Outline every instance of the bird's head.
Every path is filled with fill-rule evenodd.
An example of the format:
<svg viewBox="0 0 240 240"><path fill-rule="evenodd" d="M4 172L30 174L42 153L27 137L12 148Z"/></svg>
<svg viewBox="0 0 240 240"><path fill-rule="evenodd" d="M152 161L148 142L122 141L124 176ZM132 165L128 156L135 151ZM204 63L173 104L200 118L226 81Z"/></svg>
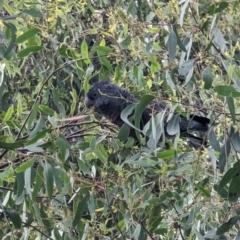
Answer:
<svg viewBox="0 0 240 240"><path fill-rule="evenodd" d="M103 105L107 104L112 94L111 87L112 84L108 82L98 82L93 85L90 88L88 93L86 93L84 102L87 108L91 108L92 107L97 108L101 105Z"/></svg>
<svg viewBox="0 0 240 240"><path fill-rule="evenodd" d="M122 125L122 120L120 120L120 115L122 111L127 105L131 104L134 100L133 96L125 89L121 88L116 85L111 83L111 82L106 81L104 82L98 82L91 86L91 87L88 92L85 96L85 104L87 108L89 108L93 107L95 112L97 112L102 115L109 119L113 122L118 125Z"/></svg>

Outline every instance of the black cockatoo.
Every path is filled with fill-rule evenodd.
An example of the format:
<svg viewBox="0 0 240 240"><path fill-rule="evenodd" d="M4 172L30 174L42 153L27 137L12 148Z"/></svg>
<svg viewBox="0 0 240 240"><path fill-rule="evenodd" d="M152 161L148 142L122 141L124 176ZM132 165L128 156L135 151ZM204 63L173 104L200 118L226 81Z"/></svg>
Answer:
<svg viewBox="0 0 240 240"><path fill-rule="evenodd" d="M87 108L93 107L95 112L96 112L110 120L111 122L121 128L124 122L121 118L121 112L128 106L133 103L136 103L137 99L127 90L116 85L108 81L104 82L98 82L91 86L88 93L86 93L85 98L85 104ZM179 123L180 137L190 138L192 140L196 140L200 144L204 143L203 139L195 136L188 132L198 131L205 132L209 131L208 130L208 125L210 121L209 119L204 117L198 116L191 116L191 119L187 119L187 118L179 114ZM156 112L166 111L170 110L165 104L161 103L155 98L150 105L143 111L141 120L140 125L141 131L145 124L151 119L153 111ZM165 131L165 135L170 137L166 130L167 123L165 119L164 125ZM135 132L132 128L129 135L136 137Z"/></svg>

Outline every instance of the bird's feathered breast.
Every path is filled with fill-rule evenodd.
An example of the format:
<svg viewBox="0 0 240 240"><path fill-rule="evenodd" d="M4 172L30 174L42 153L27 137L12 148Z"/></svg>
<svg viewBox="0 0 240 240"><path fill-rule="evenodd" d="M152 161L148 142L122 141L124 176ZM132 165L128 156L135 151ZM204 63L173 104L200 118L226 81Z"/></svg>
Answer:
<svg viewBox="0 0 240 240"><path fill-rule="evenodd" d="M108 119L113 123L119 126L120 127L122 126L123 122L120 116L121 112L129 105L135 102L135 98L125 89L117 86L108 82L98 82L92 86L87 94L86 93L85 100L85 104L88 108L90 107L94 107L94 110Z"/></svg>

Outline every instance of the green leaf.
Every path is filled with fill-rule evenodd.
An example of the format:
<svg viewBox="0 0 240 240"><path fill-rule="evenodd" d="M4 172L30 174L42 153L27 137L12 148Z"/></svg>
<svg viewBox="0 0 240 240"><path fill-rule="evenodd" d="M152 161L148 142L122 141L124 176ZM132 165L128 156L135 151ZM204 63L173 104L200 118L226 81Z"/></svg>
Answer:
<svg viewBox="0 0 240 240"><path fill-rule="evenodd" d="M239 131L237 131L232 135L231 139L231 143L233 146L235 151L240 152L240 140Z"/></svg>
<svg viewBox="0 0 240 240"><path fill-rule="evenodd" d="M90 143L90 147L91 151L94 151L96 146L96 138L97 137L93 136Z"/></svg>
<svg viewBox="0 0 240 240"><path fill-rule="evenodd" d="M221 12L226 8L228 7L229 3L224 1L221 2L216 4L218 5L216 9L215 10L215 14L219 12Z"/></svg>
<svg viewBox="0 0 240 240"><path fill-rule="evenodd" d="M84 211L86 210L88 201L89 199L89 194L88 194L86 195L85 195L81 201L79 203L76 211L75 216L73 220L72 225L73 228L79 224Z"/></svg>
<svg viewBox="0 0 240 240"><path fill-rule="evenodd" d="M180 118L178 114L175 114L170 120L167 125L167 133L170 135L174 135L179 132L180 128L179 130L179 122Z"/></svg>
<svg viewBox="0 0 240 240"><path fill-rule="evenodd" d="M179 74L183 76L187 76L189 72L193 69L193 66L194 60L190 60L183 62L179 67Z"/></svg>
<svg viewBox="0 0 240 240"><path fill-rule="evenodd" d="M223 172L228 158L231 148L230 141L228 137L225 137L225 144L221 147L220 151L219 162L219 169L222 174Z"/></svg>
<svg viewBox="0 0 240 240"><path fill-rule="evenodd" d="M64 176L64 178L65 182L67 178L69 182L69 180L70 176L65 175L65 170L60 168L53 168L54 181L57 189L59 191L57 192L62 192L63 186L64 182L63 184L63 178L62 180L63 176ZM62 197L64 198L63 195Z"/></svg>
<svg viewBox="0 0 240 240"><path fill-rule="evenodd" d="M44 176L46 187L47 192L48 196L48 198L52 199L53 189L54 182L53 173L52 166L47 162L46 161L43 167L44 167Z"/></svg>
<svg viewBox="0 0 240 240"><path fill-rule="evenodd" d="M59 153L58 156L61 161L64 162L66 161L69 155L69 145L66 140L60 137L60 139L59 137L56 141L56 143L59 149Z"/></svg>
<svg viewBox="0 0 240 240"><path fill-rule="evenodd" d="M28 139L29 140L33 139L34 135L35 137L37 133L42 130L43 127L45 127L46 123L44 118L41 114L40 117L37 122L36 125L35 125L33 130L31 130L31 134L30 132Z"/></svg>
<svg viewBox="0 0 240 240"><path fill-rule="evenodd" d="M202 75L202 76L204 83L204 88L206 89L210 89L212 85L213 80L213 76L210 68L208 67L207 67L203 70Z"/></svg>
<svg viewBox="0 0 240 240"><path fill-rule="evenodd" d="M78 97L77 93L75 89L72 89L72 92L70 92L72 98L70 110L70 115L74 115L76 107L77 107L78 103Z"/></svg>
<svg viewBox="0 0 240 240"><path fill-rule="evenodd" d="M129 121L128 116L131 115L136 106L136 104L131 104L125 108L121 113L121 119L125 122L131 127L140 132L143 132L138 128L136 127Z"/></svg>
<svg viewBox="0 0 240 240"><path fill-rule="evenodd" d="M22 225L22 221L20 216L17 212L8 210L9 209L5 209L5 212L7 216L8 216L10 220L14 225L16 229L21 229Z"/></svg>
<svg viewBox="0 0 240 240"><path fill-rule="evenodd" d="M27 140L18 140L12 143L0 142L0 148L10 150L22 147L25 145L26 141Z"/></svg>
<svg viewBox="0 0 240 240"><path fill-rule="evenodd" d="M173 193L169 190L166 191L168 192L164 192L164 193L160 195L159 200L160 204L161 203L167 200L167 201L173 197Z"/></svg>
<svg viewBox="0 0 240 240"><path fill-rule="evenodd" d="M30 199L32 199L32 185L31 187L32 181L31 182L32 178L32 169L28 168L24 173L24 183L25 183L24 185L26 193L29 195Z"/></svg>
<svg viewBox="0 0 240 240"><path fill-rule="evenodd" d="M10 29L11 33L11 39L9 44L5 52L4 53L4 58L5 58L9 55L13 48L15 44L16 38L16 33L17 29L16 29L15 25L11 24L13 23L8 23L4 22L3 23L6 27Z"/></svg>
<svg viewBox="0 0 240 240"><path fill-rule="evenodd" d="M82 42L81 47L81 53L83 60L87 65L88 63L89 65L90 61L88 54L88 46L85 40L85 38Z"/></svg>
<svg viewBox="0 0 240 240"><path fill-rule="evenodd" d="M128 9L127 7L127 12L130 13L134 18L135 16L136 18L137 8L135 1L130 1L127 5Z"/></svg>
<svg viewBox="0 0 240 240"><path fill-rule="evenodd" d="M156 15L155 13L151 11L146 17L146 21L149 22L151 22ZM152 31L154 30L152 29L151 29ZM159 29L158 30L159 32Z"/></svg>
<svg viewBox="0 0 240 240"><path fill-rule="evenodd" d="M186 7L187 8L190 1L184 1L186 2L182 5L181 10L181 12L180 16L179 21L181 28L183 26L184 16L186 11Z"/></svg>
<svg viewBox="0 0 240 240"><path fill-rule="evenodd" d="M106 163L108 159L108 155L106 150L102 144L98 145L95 149L95 152L97 156L102 163L106 164Z"/></svg>
<svg viewBox="0 0 240 240"><path fill-rule="evenodd" d="M5 122L11 119L14 111L14 108L12 104L8 109L3 119L3 122Z"/></svg>
<svg viewBox="0 0 240 240"><path fill-rule="evenodd" d="M141 228L141 224L137 224L133 233L133 235L135 239L139 239L142 227Z"/></svg>
<svg viewBox="0 0 240 240"><path fill-rule="evenodd" d="M33 186L32 199L34 202L39 193L40 188L41 190L43 179L43 172L44 170L41 164L39 164L37 168L35 182Z"/></svg>
<svg viewBox="0 0 240 240"><path fill-rule="evenodd" d="M126 141L128 139L130 131L130 126L126 123L124 123L120 129L118 135L118 139L120 139L122 141Z"/></svg>
<svg viewBox="0 0 240 240"><path fill-rule="evenodd" d="M61 230L57 227L55 227L53 233L53 234L55 238L54 239L58 240L62 239L62 235L60 234ZM82 230L83 233L84 229L84 227ZM67 240L67 235L66 238Z"/></svg>
<svg viewBox="0 0 240 240"><path fill-rule="evenodd" d="M56 88L54 88L53 91L53 100L58 109L61 114L61 116L65 116L65 109L62 103L62 102L59 97L59 94Z"/></svg>
<svg viewBox="0 0 240 240"><path fill-rule="evenodd" d="M151 65L150 69L152 74L153 74L161 69L161 66L156 58L157 57L149 56L148 58L151 63Z"/></svg>
<svg viewBox="0 0 240 240"><path fill-rule="evenodd" d="M203 24L201 28L205 33L209 28L210 21L208 20L206 20Z"/></svg>
<svg viewBox="0 0 240 240"><path fill-rule="evenodd" d="M152 126L151 131L152 129L151 134L149 141L148 142L148 147L153 150L156 149L157 143L158 142L157 135L157 131L156 126L155 117L152 117L151 120L151 128Z"/></svg>
<svg viewBox="0 0 240 240"><path fill-rule="evenodd" d="M17 186L17 197L20 197L22 194L24 190L25 186L24 173L18 173L16 174ZM18 205L16 202L14 203Z"/></svg>
<svg viewBox="0 0 240 240"><path fill-rule="evenodd" d="M213 128L210 128L209 132L208 133L208 138L211 144L211 145L215 151L221 152L220 151L220 147L219 140L218 142L215 134L213 130Z"/></svg>
<svg viewBox="0 0 240 240"><path fill-rule="evenodd" d="M118 66L120 65L116 66L114 74L114 78L116 83L118 83L122 78L122 72L120 66Z"/></svg>
<svg viewBox="0 0 240 240"><path fill-rule="evenodd" d="M64 44L60 44L58 50L57 50L60 56L67 57L68 57L67 50L68 52L68 47Z"/></svg>
<svg viewBox="0 0 240 240"><path fill-rule="evenodd" d="M39 109L44 113L47 115L53 116L54 115L54 111L52 109L45 105L39 105Z"/></svg>
<svg viewBox="0 0 240 240"><path fill-rule="evenodd" d="M231 65L230 65L232 70L233 67L233 70L232 77L229 72L231 71L226 70L228 71L228 75L230 75L230 77L235 85L238 91L240 91L240 73L236 67Z"/></svg>
<svg viewBox="0 0 240 240"><path fill-rule="evenodd" d="M227 199L229 194L228 195L228 191L225 189L227 188L223 188L219 193L218 190L218 185L216 184L214 185L214 189L217 193L218 191L218 193L222 198Z"/></svg>
<svg viewBox="0 0 240 240"><path fill-rule="evenodd" d="M171 31L169 35L168 44L168 49L170 62L174 62L176 53L177 39L176 33L173 31Z"/></svg>
<svg viewBox="0 0 240 240"><path fill-rule="evenodd" d="M222 64L224 68L227 72L229 77L233 82L237 90L240 91L240 81L239 76L240 78L240 74L237 70L237 69L236 65L233 64L231 59L225 59L227 60L222 59ZM223 36L221 34L220 37L218 36L215 37L214 40L216 39L218 40L217 44L221 44L222 45L218 47L221 47L225 49L225 40ZM221 48L220 50L223 52L223 51Z"/></svg>
<svg viewBox="0 0 240 240"><path fill-rule="evenodd" d="M47 229L48 234L50 234L53 227L53 222L42 208L40 208L40 213L42 221L44 225Z"/></svg>
<svg viewBox="0 0 240 240"><path fill-rule="evenodd" d="M154 197L148 200L147 199L147 203L150 205L148 206L159 206L161 203L158 197ZM163 219L162 216L161 218Z"/></svg>
<svg viewBox="0 0 240 240"><path fill-rule="evenodd" d="M35 144L38 140L42 140L47 134L48 133L52 131L51 129L45 129L43 130L35 135L35 136L28 141L27 141L25 145L27 146L30 145Z"/></svg>
<svg viewBox="0 0 240 240"><path fill-rule="evenodd" d="M167 228L156 228L158 229L154 229L154 233L158 235L163 235L167 234L168 230Z"/></svg>
<svg viewBox="0 0 240 240"><path fill-rule="evenodd" d="M112 71L112 67L111 63L107 60L107 58L103 56L99 56L99 59L102 65L103 65L109 70L107 71Z"/></svg>
<svg viewBox="0 0 240 240"><path fill-rule="evenodd" d="M36 18L40 18L44 16L42 14L38 9L34 8L29 8L31 9L25 9L24 8L23 13L25 13L31 16Z"/></svg>
<svg viewBox="0 0 240 240"><path fill-rule="evenodd" d="M195 187L200 191L201 191L204 196L209 197L211 196L210 191L206 189L202 186L198 184L195 184Z"/></svg>
<svg viewBox="0 0 240 240"><path fill-rule="evenodd" d="M140 129L140 123L142 118L142 114L148 105L151 103L154 98L153 96L149 95L144 95L137 104L135 109L134 116L134 122L137 129ZM139 138L139 132L137 131L136 133Z"/></svg>
<svg viewBox="0 0 240 240"><path fill-rule="evenodd" d="M136 79L138 79L138 74L139 76L138 71L139 73L139 68L137 66L133 66L133 74Z"/></svg>
<svg viewBox="0 0 240 240"><path fill-rule="evenodd" d="M216 28L213 33L214 36L213 41L219 48L223 53L225 51L226 45L225 39L223 35L223 34L220 29ZM228 66L228 71L229 71L228 74L230 75L232 71L229 70L233 67L231 66L233 65L228 65L226 62L226 66Z"/></svg>
<svg viewBox="0 0 240 240"><path fill-rule="evenodd" d="M0 15L0 19L3 21L7 21L10 20L15 19L19 16L17 15L6 15L4 16ZM3 1L4 0L1 0L0 3L0 5Z"/></svg>
<svg viewBox="0 0 240 240"><path fill-rule="evenodd" d="M120 44L121 48L124 49L128 49L130 44L131 44L131 36L128 35Z"/></svg>
<svg viewBox="0 0 240 240"><path fill-rule="evenodd" d="M89 143L84 141L78 141L76 145L75 145L78 149L83 150L87 150L85 149L89 148Z"/></svg>
<svg viewBox="0 0 240 240"><path fill-rule="evenodd" d="M89 89L89 79L93 77L92 76L94 69L94 67L91 63L87 68L85 72L85 79L83 87L84 87L84 91L87 92ZM94 76L98 81L98 76L94 75Z"/></svg>
<svg viewBox="0 0 240 240"><path fill-rule="evenodd" d="M31 46L29 47L28 47L20 51L19 52L17 55L19 58L23 58L27 56L32 53L35 53L39 51L44 47L40 46Z"/></svg>
<svg viewBox="0 0 240 240"><path fill-rule="evenodd" d="M228 170L222 178L219 184L218 189L217 191L219 192L217 193L221 192L222 189L237 175L235 174L239 174L238 163L235 163L233 167Z"/></svg>
<svg viewBox="0 0 240 240"><path fill-rule="evenodd" d="M217 230L216 234L219 235L223 234L229 230L240 220L240 216L235 216L231 218L230 218L228 222L222 224Z"/></svg>
<svg viewBox="0 0 240 240"><path fill-rule="evenodd" d="M179 152L181 151L171 150L164 150L166 151L157 152L157 157L161 159L172 159L176 156L178 152Z"/></svg>
<svg viewBox="0 0 240 240"><path fill-rule="evenodd" d="M187 51L184 45L181 40L177 31L176 24L175 26L174 24L173 29L176 35L177 39L177 43L179 47L183 52L187 52Z"/></svg>
<svg viewBox="0 0 240 240"><path fill-rule="evenodd" d="M12 118L12 120L11 121L7 121L6 124L12 129L20 130L21 129L21 125L19 125L19 123Z"/></svg>
<svg viewBox="0 0 240 240"><path fill-rule="evenodd" d="M172 79L171 75L167 70L166 75L166 79L167 83L170 88L175 89L176 87Z"/></svg>
<svg viewBox="0 0 240 240"><path fill-rule="evenodd" d="M158 162L154 160L148 159L144 159L134 160L128 159L130 160L127 160L123 163L131 164L136 166L147 167L153 167L158 164Z"/></svg>
<svg viewBox="0 0 240 240"><path fill-rule="evenodd" d="M28 129L31 129L34 122L35 119L36 121L37 111L38 113L39 102L36 102L36 103L33 108L30 114L30 116L27 122L27 125Z"/></svg>
<svg viewBox="0 0 240 240"><path fill-rule="evenodd" d="M27 40L32 37L39 32L40 32L40 29L36 28L33 28L29 30L24 33L18 37L17 36L16 43L18 43L18 44L23 42Z"/></svg>
<svg viewBox="0 0 240 240"><path fill-rule="evenodd" d="M79 168L83 173L91 175L91 172L89 166L86 165L85 162L79 159L78 162L78 166Z"/></svg>
<svg viewBox="0 0 240 240"><path fill-rule="evenodd" d="M95 48L95 49L97 52L99 56L104 55L106 55L112 51L113 50L109 47L105 46L98 46L96 47Z"/></svg>
<svg viewBox="0 0 240 240"><path fill-rule="evenodd" d="M149 230L149 232L151 232L157 229L161 223L164 218L163 216L155 216L157 212L161 211L161 209L159 205L155 206L154 207L152 210L153 213L151 214L152 216L151 215L149 219L148 217L149 221L150 222L151 222Z"/></svg>
<svg viewBox="0 0 240 240"><path fill-rule="evenodd" d="M240 195L239 180L239 173L238 175L234 177L231 181L230 186L229 184L228 194L228 198L229 202L235 202L239 199Z"/></svg>
<svg viewBox="0 0 240 240"><path fill-rule="evenodd" d="M219 95L231 97L237 98L235 97L240 97L240 92L239 92L231 85L219 85L215 87L214 88L214 92L218 93Z"/></svg>
<svg viewBox="0 0 240 240"><path fill-rule="evenodd" d="M232 120L235 125L236 117L235 108L234 101L232 97L227 97L226 100L227 98L227 102L229 109L232 119Z"/></svg>
<svg viewBox="0 0 240 240"><path fill-rule="evenodd" d="M21 115L23 111L22 104L22 95L19 93L18 92L16 97L17 103L17 116L20 116Z"/></svg>
<svg viewBox="0 0 240 240"><path fill-rule="evenodd" d="M29 151L39 153L44 152L43 147L42 149L39 145L38 147L38 144L34 144L30 145L27 145L23 148Z"/></svg>
<svg viewBox="0 0 240 240"><path fill-rule="evenodd" d="M16 172L18 173L23 172L27 169L33 166L34 162L35 164L36 157L32 157L31 159L23 163L18 167L15 169L15 173Z"/></svg>
<svg viewBox="0 0 240 240"><path fill-rule="evenodd" d="M228 7L229 3L224 1L223 1L219 3L215 3L208 8L208 12L210 15L214 15L214 14L222 12L224 9Z"/></svg>

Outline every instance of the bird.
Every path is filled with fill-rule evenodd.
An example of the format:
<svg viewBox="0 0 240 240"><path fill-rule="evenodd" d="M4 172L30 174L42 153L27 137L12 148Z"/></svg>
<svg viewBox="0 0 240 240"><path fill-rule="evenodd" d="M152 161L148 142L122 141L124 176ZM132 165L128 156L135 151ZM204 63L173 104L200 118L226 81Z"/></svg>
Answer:
<svg viewBox="0 0 240 240"><path fill-rule="evenodd" d="M109 120L114 124L120 128L122 127L124 123L125 123L121 117L121 112L128 106L137 102L139 99L132 95L127 89L120 87L113 83L109 81L100 81L92 85L89 90L85 95L84 103L87 108L93 108L95 112L103 116ZM210 119L200 116L194 115L190 115L189 119L184 116L179 114L179 121L178 121L180 133L180 138L188 138L200 144L205 145L205 140L190 133L195 131L200 132L207 132L209 128ZM143 111L140 123L140 129L142 130L145 125L151 120L153 113L163 112L168 113L170 112L170 108L163 103L154 98L147 108ZM169 134L167 130L167 126L166 117L164 119L164 128L165 136L170 137L174 137ZM131 128L130 131L130 136L136 138L135 130ZM178 113L174 113L175 117Z"/></svg>

